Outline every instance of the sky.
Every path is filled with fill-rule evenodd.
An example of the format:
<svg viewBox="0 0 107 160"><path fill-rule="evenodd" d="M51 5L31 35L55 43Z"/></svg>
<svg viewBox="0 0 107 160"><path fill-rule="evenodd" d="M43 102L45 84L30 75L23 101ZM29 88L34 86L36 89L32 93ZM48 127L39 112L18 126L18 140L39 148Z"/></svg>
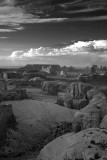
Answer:
<svg viewBox="0 0 107 160"><path fill-rule="evenodd" d="M65 65L67 66L84 67L89 66L93 64L102 65L107 65L107 0L0 0L0 66L20 66L28 64L60 64L61 66Z"/></svg>

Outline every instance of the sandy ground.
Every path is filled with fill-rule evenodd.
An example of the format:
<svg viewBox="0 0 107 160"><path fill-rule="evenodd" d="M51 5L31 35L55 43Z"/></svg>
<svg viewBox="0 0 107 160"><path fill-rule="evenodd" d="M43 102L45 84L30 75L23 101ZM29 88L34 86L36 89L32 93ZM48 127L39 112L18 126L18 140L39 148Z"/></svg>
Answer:
<svg viewBox="0 0 107 160"><path fill-rule="evenodd" d="M41 101L48 102L56 103L57 99L57 96L53 96L49 95L41 94L41 89L33 88L26 88L28 94L31 98L32 99Z"/></svg>

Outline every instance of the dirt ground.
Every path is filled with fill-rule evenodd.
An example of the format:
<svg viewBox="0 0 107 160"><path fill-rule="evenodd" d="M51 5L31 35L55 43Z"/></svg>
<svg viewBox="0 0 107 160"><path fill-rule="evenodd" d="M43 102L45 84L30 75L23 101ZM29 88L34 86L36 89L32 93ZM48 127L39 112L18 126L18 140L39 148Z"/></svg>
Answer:
<svg viewBox="0 0 107 160"><path fill-rule="evenodd" d="M28 96L31 98L29 99L39 100L40 101L49 102L56 103L57 99L57 96L46 95L41 93L41 89L36 88L32 88L28 87L30 88L26 88Z"/></svg>

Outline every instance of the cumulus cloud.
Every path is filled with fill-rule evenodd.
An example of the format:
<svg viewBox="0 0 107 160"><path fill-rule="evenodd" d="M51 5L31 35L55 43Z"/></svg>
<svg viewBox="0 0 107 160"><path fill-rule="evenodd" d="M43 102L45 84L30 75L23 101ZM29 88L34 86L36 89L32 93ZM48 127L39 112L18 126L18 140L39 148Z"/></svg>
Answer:
<svg viewBox="0 0 107 160"><path fill-rule="evenodd" d="M23 53L23 51L16 51L12 52L12 54L8 57L11 58L12 60L19 59L20 59L20 57Z"/></svg>
<svg viewBox="0 0 107 160"><path fill-rule="evenodd" d="M22 65L38 63L45 63L56 64L65 65L82 66L82 67L92 65L90 64L105 65L107 64L107 40L94 40L92 41L79 41L65 47L65 45L64 43L64 47L60 48L42 47L36 48L32 48L27 51L21 50L19 51L15 51L10 54L10 56L2 55L0 55L0 64L3 63L5 63L11 65Z"/></svg>
<svg viewBox="0 0 107 160"><path fill-rule="evenodd" d="M95 40L91 41L79 41L74 43L74 44L64 47L63 47L59 49L57 48L45 47L35 48L37 49L32 48L28 51L27 52L21 51L14 51L9 57L13 59L13 60L18 59L23 60L21 59L33 58L39 56L59 56L74 55L74 56L77 55L96 55L100 57L107 54L107 40Z"/></svg>

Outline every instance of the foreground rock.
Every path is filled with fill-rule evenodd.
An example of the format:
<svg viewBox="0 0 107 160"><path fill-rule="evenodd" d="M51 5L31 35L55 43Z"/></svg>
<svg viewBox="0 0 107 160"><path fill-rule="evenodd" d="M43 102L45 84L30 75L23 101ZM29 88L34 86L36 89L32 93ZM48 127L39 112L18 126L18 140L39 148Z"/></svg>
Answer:
<svg viewBox="0 0 107 160"><path fill-rule="evenodd" d="M51 103L47 103L39 101L29 100L23 100L21 101L15 101L7 102L7 105L11 103L13 107L13 111L16 118L17 126L16 125L16 130L9 130L7 133L6 144L1 148L0 155L5 156L12 156L19 155L26 152L33 150L37 150L41 148L56 137L63 134L67 133L71 131L72 123L75 110L73 110L56 105Z"/></svg>
<svg viewBox="0 0 107 160"><path fill-rule="evenodd" d="M107 113L107 106L106 97L101 91L96 89L93 89L87 92L87 97L89 101L89 103L86 107L75 113L74 118L73 126L73 130L76 132L89 128L95 127L99 127L102 120Z"/></svg>
<svg viewBox="0 0 107 160"><path fill-rule="evenodd" d="M42 86L41 92L44 94L55 95L57 95L58 92L66 92L67 89L68 91L68 83L64 82L56 81L45 81Z"/></svg>
<svg viewBox="0 0 107 160"><path fill-rule="evenodd" d="M80 159L85 160L98 159L102 160L107 159L107 130L100 129L96 128L93 128L85 130L73 135L72 133L67 134L58 138L51 142L43 148L40 154L37 159L38 160L74 160L78 160Z"/></svg>
<svg viewBox="0 0 107 160"><path fill-rule="evenodd" d="M6 133L9 127L10 128L14 128L16 122L15 119L12 109L12 105L0 105L0 147L4 144L5 136L6 138Z"/></svg>

